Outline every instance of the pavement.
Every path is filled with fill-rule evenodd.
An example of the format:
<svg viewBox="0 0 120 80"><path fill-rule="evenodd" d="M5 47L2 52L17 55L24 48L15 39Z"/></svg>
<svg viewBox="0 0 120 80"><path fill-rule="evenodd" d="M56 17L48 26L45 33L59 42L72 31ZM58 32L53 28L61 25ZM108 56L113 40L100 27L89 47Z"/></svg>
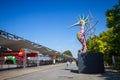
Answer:
<svg viewBox="0 0 120 80"><path fill-rule="evenodd" d="M12 69L0 71L0 80L4 80L10 78L19 76L27 74L34 72L39 71L50 69L55 67L63 65L64 64L58 64L54 65L47 65L35 67L22 68L16 69Z"/></svg>
<svg viewBox="0 0 120 80"><path fill-rule="evenodd" d="M106 72L105 73L97 74L88 74L78 73L77 68L75 64L75 63L70 64L68 67L67 67L65 63L61 63L63 64L48 65L44 66L34 67L22 69L16 69L12 70L0 71L0 80L120 80L120 74L117 70L113 70L113 69L107 67L106 70Z"/></svg>

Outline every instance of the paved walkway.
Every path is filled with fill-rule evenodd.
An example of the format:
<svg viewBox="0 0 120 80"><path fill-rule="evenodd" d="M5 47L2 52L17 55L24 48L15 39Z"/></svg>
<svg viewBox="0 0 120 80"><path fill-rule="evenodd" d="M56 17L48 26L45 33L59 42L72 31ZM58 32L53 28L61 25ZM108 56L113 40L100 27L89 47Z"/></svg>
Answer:
<svg viewBox="0 0 120 80"><path fill-rule="evenodd" d="M51 65L47 65L35 67L23 68L18 69L14 69L2 71L0 71L0 80L4 80L10 78L19 76L30 73L38 71L40 71L53 68L59 66L63 65L63 63L61 64Z"/></svg>
<svg viewBox="0 0 120 80"><path fill-rule="evenodd" d="M60 64L52 65L42 66L29 68L23 69L18 69L5 71L1 71L0 74L0 80L120 80L120 73L119 73L115 70L110 69L108 68L106 69L106 73L98 74L86 74L78 73L77 68L75 65L75 63L71 63L73 64L70 64L68 68L64 65L66 64Z"/></svg>

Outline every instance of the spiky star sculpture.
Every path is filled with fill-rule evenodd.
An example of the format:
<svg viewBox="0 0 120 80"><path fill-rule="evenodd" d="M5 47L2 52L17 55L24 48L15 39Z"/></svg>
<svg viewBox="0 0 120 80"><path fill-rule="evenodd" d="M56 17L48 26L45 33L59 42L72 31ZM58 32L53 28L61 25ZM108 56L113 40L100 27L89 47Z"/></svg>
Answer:
<svg viewBox="0 0 120 80"><path fill-rule="evenodd" d="M85 26L89 23L88 18L88 17L81 16L78 21L78 22L73 25L72 26L72 27L76 26L80 26L80 30L77 34L77 39L81 42L82 46L81 54L82 53L86 53L87 51L87 49L85 37Z"/></svg>

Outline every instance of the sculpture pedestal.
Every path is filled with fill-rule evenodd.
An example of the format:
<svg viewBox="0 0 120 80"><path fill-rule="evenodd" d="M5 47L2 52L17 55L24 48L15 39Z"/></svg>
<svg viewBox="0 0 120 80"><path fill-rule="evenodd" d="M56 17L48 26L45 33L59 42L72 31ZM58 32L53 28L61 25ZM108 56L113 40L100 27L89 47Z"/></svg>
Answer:
<svg viewBox="0 0 120 80"><path fill-rule="evenodd" d="M103 55L99 53L92 53L88 54L90 53L84 53L86 54L82 53L80 54L79 52L78 54L78 72L81 73L95 74L98 73L104 73L105 72L104 67Z"/></svg>

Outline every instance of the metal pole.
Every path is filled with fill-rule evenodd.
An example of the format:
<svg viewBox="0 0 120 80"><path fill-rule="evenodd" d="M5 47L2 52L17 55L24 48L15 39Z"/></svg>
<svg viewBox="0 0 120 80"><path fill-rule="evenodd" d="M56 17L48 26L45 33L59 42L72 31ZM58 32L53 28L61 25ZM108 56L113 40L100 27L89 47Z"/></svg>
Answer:
<svg viewBox="0 0 120 80"><path fill-rule="evenodd" d="M24 59L23 64L23 68L26 68L26 57L27 59L26 53L26 49L24 49Z"/></svg>
<svg viewBox="0 0 120 80"><path fill-rule="evenodd" d="M112 55L112 59L113 67L115 67L115 59L114 55Z"/></svg>
<svg viewBox="0 0 120 80"><path fill-rule="evenodd" d="M82 51L78 50L78 59L77 63L78 67L78 73L80 73L80 58L81 52Z"/></svg>
<svg viewBox="0 0 120 80"><path fill-rule="evenodd" d="M38 54L37 61L37 66L39 66L39 56Z"/></svg>

